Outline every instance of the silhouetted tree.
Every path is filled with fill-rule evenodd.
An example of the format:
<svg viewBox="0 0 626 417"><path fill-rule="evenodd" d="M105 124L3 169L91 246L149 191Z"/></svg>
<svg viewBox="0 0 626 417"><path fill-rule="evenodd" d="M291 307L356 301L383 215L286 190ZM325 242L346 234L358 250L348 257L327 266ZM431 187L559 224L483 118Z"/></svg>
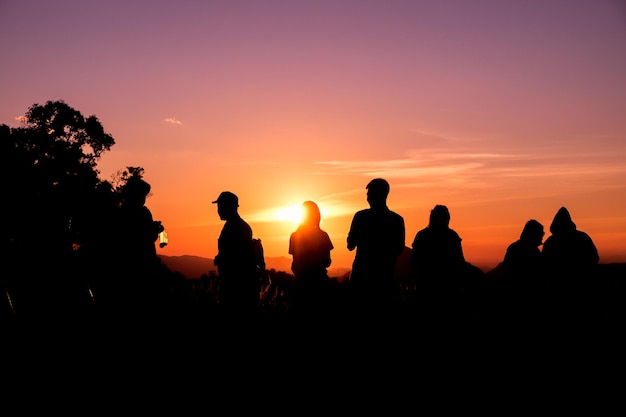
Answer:
<svg viewBox="0 0 626 417"><path fill-rule="evenodd" d="M72 269L73 261L82 241L89 238L94 209L100 205L101 190L107 186L99 178L96 163L100 156L115 143L113 137L105 132L96 116L85 117L62 101L48 101L45 105L33 104L22 119L24 125L15 129L4 125L0 128L2 184L6 199L5 212L9 219L2 237L2 250L7 257L4 266L8 271L9 288L20 295L16 299L16 310L39 306L49 311L63 305L63 296L71 294L70 288L74 287L76 275ZM26 306L27 300L32 300L34 304Z"/></svg>

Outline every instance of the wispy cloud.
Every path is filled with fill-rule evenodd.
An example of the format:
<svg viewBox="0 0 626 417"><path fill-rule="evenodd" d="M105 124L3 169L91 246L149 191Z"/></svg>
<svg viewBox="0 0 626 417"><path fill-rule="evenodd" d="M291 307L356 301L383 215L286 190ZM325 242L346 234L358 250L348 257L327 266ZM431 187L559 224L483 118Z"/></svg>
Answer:
<svg viewBox="0 0 626 417"><path fill-rule="evenodd" d="M172 117L169 117L164 119L164 122L176 125L181 125L182 123L181 121L177 119Z"/></svg>
<svg viewBox="0 0 626 417"><path fill-rule="evenodd" d="M433 184L449 184L462 185L468 188L494 188L521 183L531 178L535 180L566 181L573 185L578 180L578 187L595 184L595 188L611 182L602 180L609 177L617 177L626 175L626 166L620 161L625 155L601 154L590 157L589 153L572 152L555 156L554 153L547 154L542 152L532 153L453 152L437 150L426 151L421 149L408 151L405 158L371 161L348 161L344 160L318 161L317 165L335 172L372 177L392 178L399 181L406 180L403 185L413 184L421 188Z"/></svg>
<svg viewBox="0 0 626 417"><path fill-rule="evenodd" d="M484 150L473 141L471 147L461 146L456 140L433 135L433 142L437 141L440 146L428 148L410 148L401 158L356 160L322 160L314 163L318 169L311 174L328 176L338 174L370 178L379 177L393 180L393 188L415 189L428 194L445 195L451 201L510 201L541 197L548 198L561 195L615 188L616 179L623 178L626 182L626 166L622 162L626 156L623 152L581 152L572 147L566 151L557 152L544 149L501 149L496 151ZM346 203L354 193L364 194L361 188L321 196L316 200L321 207L327 209L324 218L339 217L353 214L359 207ZM278 207L256 213L250 218L255 221L278 221L274 218ZM467 192L472 193L472 199L468 199ZM451 141L454 148L460 151L451 151ZM402 204L415 204L405 200Z"/></svg>

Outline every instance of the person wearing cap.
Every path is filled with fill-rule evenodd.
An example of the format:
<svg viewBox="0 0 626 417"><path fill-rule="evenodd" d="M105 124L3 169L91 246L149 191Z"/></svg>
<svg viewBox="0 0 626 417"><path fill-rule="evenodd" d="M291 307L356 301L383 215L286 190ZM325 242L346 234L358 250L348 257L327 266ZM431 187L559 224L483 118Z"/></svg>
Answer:
<svg viewBox="0 0 626 417"><path fill-rule="evenodd" d="M239 199L235 194L229 191L223 191L213 203L217 205L218 216L225 222L218 238L218 252L214 259L214 263L217 268L220 283L219 302L225 313L245 317L255 313L259 305L260 277L256 265L252 241L253 233L251 227L238 213Z"/></svg>

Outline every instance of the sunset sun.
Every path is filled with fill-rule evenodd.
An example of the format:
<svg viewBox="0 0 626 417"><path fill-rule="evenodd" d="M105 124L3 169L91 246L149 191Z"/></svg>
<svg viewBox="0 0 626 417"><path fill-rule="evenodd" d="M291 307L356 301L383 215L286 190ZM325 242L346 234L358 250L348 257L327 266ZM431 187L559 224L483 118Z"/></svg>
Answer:
<svg viewBox="0 0 626 417"><path fill-rule="evenodd" d="M274 220L284 222L289 222L295 225L299 225L302 217L302 204L293 204L291 205L277 208L273 215Z"/></svg>

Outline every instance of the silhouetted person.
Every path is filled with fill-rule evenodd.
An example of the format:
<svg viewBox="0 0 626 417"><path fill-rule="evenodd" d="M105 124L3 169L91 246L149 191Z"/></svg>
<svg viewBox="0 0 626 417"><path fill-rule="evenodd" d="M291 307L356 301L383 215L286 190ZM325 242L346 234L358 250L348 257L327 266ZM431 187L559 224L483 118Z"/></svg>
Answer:
<svg viewBox="0 0 626 417"><path fill-rule="evenodd" d="M151 185L138 176L132 176L122 188L120 192L121 200L118 216L118 222L116 234L117 256L121 281L119 286L113 289L121 298L121 305L131 313L153 314L158 302L162 302L163 290L159 277L159 261L156 250L156 242L160 233L164 228L160 221L155 221L149 208L145 205L147 197L151 190Z"/></svg>
<svg viewBox="0 0 626 417"><path fill-rule="evenodd" d="M218 252L214 259L214 263L217 268L220 282L219 297L219 302L222 309L229 316L249 319L253 317L259 307L260 293L260 277L256 262L252 241L253 235L251 227L238 213L239 201L237 196L233 192L223 191L213 203L217 204L217 208L220 219L225 221L218 239Z"/></svg>
<svg viewBox="0 0 626 417"><path fill-rule="evenodd" d="M566 207L561 207L555 215L550 225L550 235L543 244L542 255L552 292L555 296L556 308L563 307L564 312L579 315L589 312L589 302L596 285L594 274L599 260L599 254L593 241L588 234L578 229Z"/></svg>
<svg viewBox="0 0 626 417"><path fill-rule="evenodd" d="M390 190L389 184L385 179L377 178L370 181L367 185L367 201L370 207L356 212L352 220L347 239L347 248L351 251L356 250L349 281L349 292L357 318L361 317L366 321L377 316L390 314L394 306L396 291L394 277L397 260L405 246L405 225L403 217L388 208L387 200Z"/></svg>
<svg viewBox="0 0 626 417"><path fill-rule="evenodd" d="M561 207L555 215L551 223L550 228L551 235L545 241L543 247L542 254L547 267L552 272L561 274L565 273L570 274L574 272L590 272L599 262L599 255L596 247L590 236L586 233L578 229L571 217L569 212L565 207Z"/></svg>
<svg viewBox="0 0 626 417"><path fill-rule="evenodd" d="M535 219L530 219L525 224L518 239L507 247L501 266L502 270L502 275L496 284L501 291L499 295L503 312L510 318L518 321L522 320L533 324L540 318L546 287L542 257L540 247L543 243L543 238L545 234L543 225Z"/></svg>
<svg viewBox="0 0 626 417"><path fill-rule="evenodd" d="M435 205L430 213L428 226L417 232L412 243L411 264L415 270L418 297L422 302L427 314L434 314L435 319L451 319L458 313L468 316L468 312L463 310L470 294L475 289L477 277L482 272L465 260L462 245L462 240L458 233L449 227L451 217L448 207L444 205Z"/></svg>
<svg viewBox="0 0 626 417"><path fill-rule="evenodd" d="M320 228L321 215L318 205L312 201L305 201L302 205L303 212L302 221L296 230L290 236L288 253L293 256L291 269L295 277L294 299L293 300L295 312L299 317L311 318L320 317L327 312L329 297L329 280L327 269L331 264L331 252L334 247L328 234Z"/></svg>
<svg viewBox="0 0 626 417"><path fill-rule="evenodd" d="M545 234L543 225L536 220L532 219L526 222L520 235L518 240L510 244L507 248L502 264L503 273L508 276L524 278L536 276L542 273L542 257L540 247L543 243L543 238Z"/></svg>

